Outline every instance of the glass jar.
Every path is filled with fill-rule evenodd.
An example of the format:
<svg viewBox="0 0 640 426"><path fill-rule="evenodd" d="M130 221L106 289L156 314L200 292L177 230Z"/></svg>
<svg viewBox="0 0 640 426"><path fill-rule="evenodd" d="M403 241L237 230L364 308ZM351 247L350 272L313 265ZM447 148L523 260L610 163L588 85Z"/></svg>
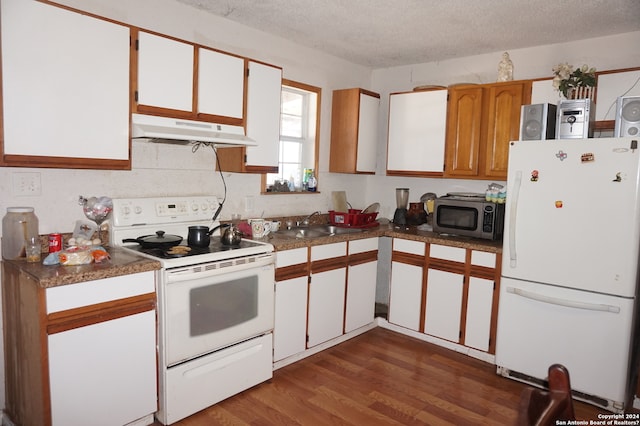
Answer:
<svg viewBox="0 0 640 426"><path fill-rule="evenodd" d="M33 207L8 207L7 212L2 221L2 258L10 260L22 259L26 259L26 252L27 242L33 238L39 239L39 223Z"/></svg>

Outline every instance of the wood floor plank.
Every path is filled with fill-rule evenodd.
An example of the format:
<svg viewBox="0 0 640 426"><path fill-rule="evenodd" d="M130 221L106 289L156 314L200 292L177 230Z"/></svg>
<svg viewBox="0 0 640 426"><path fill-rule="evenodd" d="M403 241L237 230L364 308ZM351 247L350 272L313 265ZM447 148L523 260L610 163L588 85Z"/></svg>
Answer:
<svg viewBox="0 0 640 426"><path fill-rule="evenodd" d="M527 385L499 376L495 373L495 366L453 351L381 328L376 328L364 334L295 363L275 371L272 379L174 424L178 426L200 426L231 425L235 426L310 425L514 425L516 420L520 394ZM597 420L597 414L607 411L575 400L575 412L579 420Z"/></svg>

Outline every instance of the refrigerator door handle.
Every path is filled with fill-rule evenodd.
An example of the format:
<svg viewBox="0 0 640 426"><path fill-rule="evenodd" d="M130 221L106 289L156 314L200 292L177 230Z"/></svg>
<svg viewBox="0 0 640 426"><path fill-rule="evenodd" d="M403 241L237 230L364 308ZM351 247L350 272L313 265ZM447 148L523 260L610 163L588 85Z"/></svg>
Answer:
<svg viewBox="0 0 640 426"><path fill-rule="evenodd" d="M514 186L512 189L513 194L510 194L511 200L509 215L509 247L510 267L514 269L517 265L516 244L516 227L517 207L519 198L519 194L522 181L522 171L518 170L515 175Z"/></svg>
<svg viewBox="0 0 640 426"><path fill-rule="evenodd" d="M545 303L574 308L605 312L620 313L620 308L621 307L603 304L595 304L570 300L547 296L513 287L507 287L506 292L530 299Z"/></svg>

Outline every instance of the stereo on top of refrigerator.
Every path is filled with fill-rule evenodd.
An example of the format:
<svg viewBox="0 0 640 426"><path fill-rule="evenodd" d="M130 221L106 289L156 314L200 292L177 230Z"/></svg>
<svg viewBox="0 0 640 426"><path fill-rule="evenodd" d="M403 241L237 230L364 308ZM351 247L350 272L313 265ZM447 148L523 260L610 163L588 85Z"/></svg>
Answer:
<svg viewBox="0 0 640 426"><path fill-rule="evenodd" d="M591 99L587 98L585 99L578 99L562 100L558 102L556 126L556 139L583 139L593 137L593 132L595 120L595 105Z"/></svg>

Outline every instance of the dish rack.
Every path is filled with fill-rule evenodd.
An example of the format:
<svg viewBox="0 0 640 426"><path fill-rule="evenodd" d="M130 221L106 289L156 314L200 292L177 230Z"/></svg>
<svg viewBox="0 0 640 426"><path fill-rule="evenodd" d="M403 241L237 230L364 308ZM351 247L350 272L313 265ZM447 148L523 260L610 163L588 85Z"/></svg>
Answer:
<svg viewBox="0 0 640 426"><path fill-rule="evenodd" d="M375 220L379 212L369 213L362 213L361 210L355 209L349 209L348 212L337 212L333 210L329 210L329 220L332 225L342 227L361 227L361 228L377 226L378 224Z"/></svg>

